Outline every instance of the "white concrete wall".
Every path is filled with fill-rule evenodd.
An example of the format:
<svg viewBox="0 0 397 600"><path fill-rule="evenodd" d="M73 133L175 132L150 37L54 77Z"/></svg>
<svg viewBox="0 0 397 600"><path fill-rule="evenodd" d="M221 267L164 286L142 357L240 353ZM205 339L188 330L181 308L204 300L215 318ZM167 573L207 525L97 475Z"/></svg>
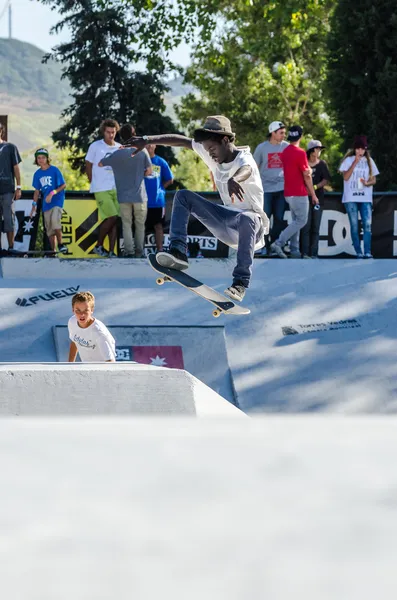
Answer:
<svg viewBox="0 0 397 600"><path fill-rule="evenodd" d="M397 454L397 422L395 417L293 417L283 416L230 421L184 419L106 418L96 419L0 419L1 490L0 519L1 598L7 600L394 600L397 596L396 558L397 554L397 477L394 458Z"/></svg>
<svg viewBox="0 0 397 600"><path fill-rule="evenodd" d="M200 381L183 370L127 363L105 364L39 364L9 364L0 364L0 415L73 415L138 414L210 416L245 417L243 413Z"/></svg>

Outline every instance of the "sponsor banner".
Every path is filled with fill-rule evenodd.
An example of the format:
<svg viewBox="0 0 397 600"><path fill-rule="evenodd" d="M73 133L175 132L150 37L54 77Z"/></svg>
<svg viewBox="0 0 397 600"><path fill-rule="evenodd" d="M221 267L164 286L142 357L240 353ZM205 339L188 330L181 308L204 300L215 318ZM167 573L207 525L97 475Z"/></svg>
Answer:
<svg viewBox="0 0 397 600"><path fill-rule="evenodd" d="M49 302L65 298L72 296L77 293L81 286L76 286L50 292L49 293L41 294L27 298L18 298L15 302L16 305L22 307L32 306L44 302Z"/></svg>
<svg viewBox="0 0 397 600"><path fill-rule="evenodd" d="M138 363L165 367L170 368L184 369L183 355L181 346L116 346L116 361L133 361Z"/></svg>
<svg viewBox="0 0 397 600"><path fill-rule="evenodd" d="M356 254L351 241L349 219L341 200L343 196L339 194L325 195L325 204L321 220L318 257L335 258L342 258L355 257ZM372 222L372 253L375 258L392 258L397 256L397 195L391 195L375 194L374 199ZM286 210L285 217L286 224L292 221L290 212Z"/></svg>
<svg viewBox="0 0 397 600"><path fill-rule="evenodd" d="M71 258L101 258L93 252L93 250L98 240L100 221L95 200L91 199L66 199L64 205L64 209L61 222L63 243L67 246L68 250L66 254L60 255L60 259ZM104 245L105 249L109 252L108 238L106 238Z"/></svg>
<svg viewBox="0 0 397 600"><path fill-rule="evenodd" d="M68 253L62 258L98 258L92 251L97 242L100 222L94 198L89 193L70 193L65 202L62 223L64 241L68 246ZM351 242L349 221L341 200L341 194L325 194L325 205L321 221L319 247L319 256L329 258L355 257L355 253ZM374 193L374 202L372 232L372 253L377 258L391 258L397 256L397 194ZM189 221L188 231L191 256L199 249L204 257L228 257L229 248L218 240L198 221L192 216ZM29 215L31 207L31 200L20 200L15 202L16 222L16 239L15 248L19 250L34 250L39 216L30 222ZM167 192L164 229L165 233L165 247L167 247L170 222L174 192ZM154 232L147 230L146 247L146 254L155 251ZM218 195L211 193L201 193L203 197L215 202L220 203ZM290 211L285 212L285 225L291 221ZM7 248L6 237L2 235L2 248ZM119 243L122 248L122 234Z"/></svg>
<svg viewBox="0 0 397 600"><path fill-rule="evenodd" d="M23 252L35 250L38 226L40 217L40 203L37 212L34 218L30 219L30 214L32 207L32 200L21 199L14 201L14 237L14 249ZM1 237L1 248L5 250L8 249L8 242L6 234L2 232Z"/></svg>
<svg viewBox="0 0 397 600"><path fill-rule="evenodd" d="M288 326L282 327L282 332L284 336L291 335L296 335L300 334L318 332L339 330L343 329L347 329L360 328L361 325L357 319L347 319L338 321L319 323Z"/></svg>
<svg viewBox="0 0 397 600"><path fill-rule="evenodd" d="M70 258L101 258L93 252L98 239L100 222L95 200L91 198L77 199L65 199L64 210L62 218L62 231L63 241L69 251L60 257L61 259ZM188 227L188 240L192 257L199 249L204 257L228 257L228 247L216 239L197 219L191 218ZM167 203L164 227L165 238L163 247L167 248L169 243L169 229L172 206L172 197L167 197ZM155 253L155 238L154 233L148 231L145 244L145 254ZM123 249L122 231L120 226L119 250ZM107 237L104 244L105 249L109 251ZM115 247L115 253L120 254Z"/></svg>

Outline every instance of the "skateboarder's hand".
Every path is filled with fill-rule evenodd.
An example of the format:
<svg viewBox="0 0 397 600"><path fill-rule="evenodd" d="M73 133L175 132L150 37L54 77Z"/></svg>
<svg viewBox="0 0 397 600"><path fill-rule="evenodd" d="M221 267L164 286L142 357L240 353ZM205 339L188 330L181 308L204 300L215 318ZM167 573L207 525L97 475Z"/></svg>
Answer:
<svg viewBox="0 0 397 600"><path fill-rule="evenodd" d="M240 202L244 202L244 194L243 189L239 183L235 180L235 179L231 178L228 181L228 189L229 195L232 201L233 204L237 198Z"/></svg>
<svg viewBox="0 0 397 600"><path fill-rule="evenodd" d="M142 137L134 136L133 136L121 147L123 148L127 148L131 147L136 148L136 153L135 151L134 155L136 154L145 148L147 144L147 140L143 139Z"/></svg>

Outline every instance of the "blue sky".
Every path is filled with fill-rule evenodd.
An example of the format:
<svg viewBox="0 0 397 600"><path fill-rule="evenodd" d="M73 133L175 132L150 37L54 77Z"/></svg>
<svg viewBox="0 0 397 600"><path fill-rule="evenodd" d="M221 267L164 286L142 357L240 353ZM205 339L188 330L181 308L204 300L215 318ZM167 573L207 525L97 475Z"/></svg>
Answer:
<svg viewBox="0 0 397 600"><path fill-rule="evenodd" d="M51 9L47 6L36 0L11 0L12 5L13 25L13 37L17 39L31 43L46 51L57 44L68 40L68 32L65 30L58 35L50 35L49 31L59 20L59 13ZM186 66L189 62L189 47L185 45L181 45L172 55L173 60L182 66ZM0 22L0 37L8 37L8 15L5 15ZM6 3L6 0L0 0L0 15Z"/></svg>

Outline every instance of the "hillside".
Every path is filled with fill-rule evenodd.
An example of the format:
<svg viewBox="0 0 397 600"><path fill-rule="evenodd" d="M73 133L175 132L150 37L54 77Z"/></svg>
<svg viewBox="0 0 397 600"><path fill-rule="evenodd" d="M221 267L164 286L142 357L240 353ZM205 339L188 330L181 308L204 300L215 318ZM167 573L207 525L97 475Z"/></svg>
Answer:
<svg viewBox="0 0 397 600"><path fill-rule="evenodd" d="M21 153L24 153L22 168L23 185L29 187L33 170L32 159L33 150L39 146L51 144L51 133L60 126L60 115L62 111L70 102L70 87L67 81L61 78L62 73L61 66L53 60L42 64L42 59L45 53L37 47L28 43L13 39L0 38L0 114L9 115L9 140L17 145ZM170 89L165 98L166 112L174 118L173 104L178 103L183 96L191 90L191 86L185 86L181 77L177 77L167 82Z"/></svg>
<svg viewBox="0 0 397 600"><path fill-rule="evenodd" d="M16 98L20 106L34 110L40 110L51 107L57 112L68 104L70 87L66 80L61 80L61 66L52 59L45 64L42 63L44 52L32 44L13 39L0 38L0 79L2 83L0 95L6 97Z"/></svg>

